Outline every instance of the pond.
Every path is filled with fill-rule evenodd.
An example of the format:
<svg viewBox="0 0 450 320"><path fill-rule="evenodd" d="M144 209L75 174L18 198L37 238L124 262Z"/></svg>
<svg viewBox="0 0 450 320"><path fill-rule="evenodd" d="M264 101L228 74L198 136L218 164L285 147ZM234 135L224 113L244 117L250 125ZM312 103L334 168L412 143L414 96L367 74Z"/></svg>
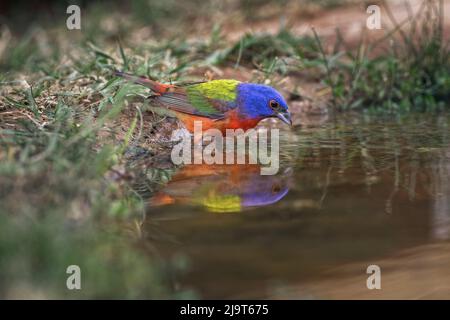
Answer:
<svg viewBox="0 0 450 320"><path fill-rule="evenodd" d="M308 125L281 130L279 173L273 176L262 176L257 165L190 165L175 169L164 159L141 167L135 187L148 205L144 226L147 234L142 241L148 242L162 256L168 259L182 259L187 265L186 273L173 279L174 289L192 289L202 298L408 298L450 297L450 245L447 241L450 237L450 116L443 114L436 115L412 114L405 116L385 116L350 114L323 121L307 121ZM381 290L369 290L366 285L368 265L379 265L381 272Z"/></svg>

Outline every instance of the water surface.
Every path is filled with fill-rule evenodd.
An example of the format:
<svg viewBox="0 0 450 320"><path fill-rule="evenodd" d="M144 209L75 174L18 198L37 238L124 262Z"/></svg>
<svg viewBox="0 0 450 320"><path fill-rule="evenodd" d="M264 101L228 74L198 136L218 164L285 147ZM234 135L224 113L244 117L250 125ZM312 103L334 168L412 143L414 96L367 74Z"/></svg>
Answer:
<svg viewBox="0 0 450 320"><path fill-rule="evenodd" d="M450 298L450 208L450 116L415 114L401 117L351 115L338 117L316 126L302 127L281 131L281 168L276 176L261 176L256 165L191 165L176 170L168 164L159 168L149 164L142 173L138 184L148 206L144 228L148 231L145 239L160 255L169 259L182 257L187 263L187 272L173 280L174 290L191 288L203 298ZM380 265L382 272L382 290L368 290L366 286L366 267L371 264Z"/></svg>

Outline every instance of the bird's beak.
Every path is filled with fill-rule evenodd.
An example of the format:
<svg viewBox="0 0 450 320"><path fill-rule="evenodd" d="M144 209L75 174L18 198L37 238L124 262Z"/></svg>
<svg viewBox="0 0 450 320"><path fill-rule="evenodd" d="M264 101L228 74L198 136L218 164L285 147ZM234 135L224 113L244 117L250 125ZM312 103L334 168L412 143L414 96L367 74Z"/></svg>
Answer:
<svg viewBox="0 0 450 320"><path fill-rule="evenodd" d="M276 114L276 117L280 119L282 121L290 126L292 126L292 122L290 113L287 111L285 112L280 112Z"/></svg>

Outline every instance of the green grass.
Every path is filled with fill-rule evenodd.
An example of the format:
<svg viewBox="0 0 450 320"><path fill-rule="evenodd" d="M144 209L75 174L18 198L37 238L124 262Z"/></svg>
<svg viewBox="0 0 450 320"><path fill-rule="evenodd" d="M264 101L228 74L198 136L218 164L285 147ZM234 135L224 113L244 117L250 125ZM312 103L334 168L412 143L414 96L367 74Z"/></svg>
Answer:
<svg viewBox="0 0 450 320"><path fill-rule="evenodd" d="M450 95L450 43L443 38L443 1L424 1L419 11L414 17L411 13L408 19L401 23L397 22L386 5L387 11L394 26L393 30L388 30L385 37L374 42L361 41L356 52L347 49L341 34L337 32L337 43L331 56L322 51L322 62L326 79L325 83L332 88L332 105L338 110L361 109L382 112L398 112L448 110ZM383 46L383 53L372 53ZM321 48L321 41L316 34L316 41ZM408 31L403 30L405 26L409 27Z"/></svg>
<svg viewBox="0 0 450 320"><path fill-rule="evenodd" d="M112 132L99 139L99 132L103 125L115 117L122 107L124 95L129 89L125 87L115 94L94 119L84 108L73 103L73 97L61 97L54 108L47 108L42 112L33 105L33 97L17 103L16 107L29 116L15 121L17 127L13 130L1 129L0 174L0 213L0 262L2 286L0 296L13 298L22 297L49 298L165 298L182 297L187 293L172 291L169 277L180 269L176 264L172 265L151 254L140 243L145 236L140 228L145 217L142 202L124 179L113 179L110 174L120 171L124 164L124 155L137 121L132 121L129 132L119 141ZM82 271L82 291L70 291L65 288L66 268L72 264L79 265Z"/></svg>

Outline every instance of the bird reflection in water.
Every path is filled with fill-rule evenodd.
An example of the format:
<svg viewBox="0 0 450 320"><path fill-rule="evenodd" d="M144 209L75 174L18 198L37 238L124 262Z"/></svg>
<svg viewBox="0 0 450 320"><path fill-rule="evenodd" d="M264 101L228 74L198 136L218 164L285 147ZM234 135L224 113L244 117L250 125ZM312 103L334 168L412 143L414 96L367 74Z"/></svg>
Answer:
<svg viewBox="0 0 450 320"><path fill-rule="evenodd" d="M199 165L187 165L183 167L176 173L165 187L149 200L150 206L158 206L172 204L199 205L211 212L239 212L247 208L266 206L276 203L286 196L289 190L290 179L292 175L291 168L280 169L277 175L261 175L260 166L251 164L241 165L213 165L201 164Z"/></svg>

